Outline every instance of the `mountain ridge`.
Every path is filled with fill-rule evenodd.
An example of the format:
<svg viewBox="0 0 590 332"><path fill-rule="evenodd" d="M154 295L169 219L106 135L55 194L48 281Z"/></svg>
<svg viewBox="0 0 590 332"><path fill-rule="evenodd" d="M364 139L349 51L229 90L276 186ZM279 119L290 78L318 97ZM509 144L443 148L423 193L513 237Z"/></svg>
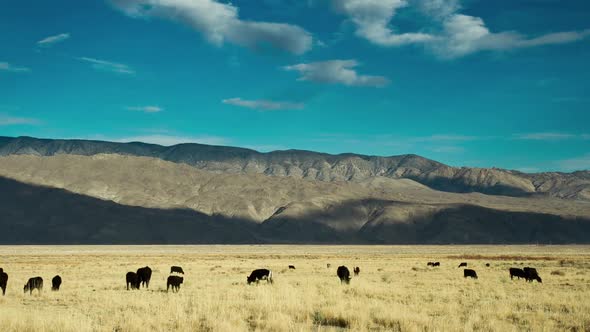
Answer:
<svg viewBox="0 0 590 332"><path fill-rule="evenodd" d="M122 143L93 140L42 139L25 137L0 137L0 156L17 155L27 155L50 156L58 154L68 154L89 156L100 154L117 154L156 158L177 163L182 163L204 170L222 173L249 174L262 174L272 176L285 176L330 182L335 181L348 181L355 182L378 176L411 179L436 190L461 193L476 192L493 195L524 196L542 195L567 199L590 200L590 171L579 171L568 173L559 172L529 173L497 168L454 167L413 154L384 157L347 153L337 155L305 150L282 150L263 153L251 149L190 143L185 143L167 147L161 145L138 142Z"/></svg>

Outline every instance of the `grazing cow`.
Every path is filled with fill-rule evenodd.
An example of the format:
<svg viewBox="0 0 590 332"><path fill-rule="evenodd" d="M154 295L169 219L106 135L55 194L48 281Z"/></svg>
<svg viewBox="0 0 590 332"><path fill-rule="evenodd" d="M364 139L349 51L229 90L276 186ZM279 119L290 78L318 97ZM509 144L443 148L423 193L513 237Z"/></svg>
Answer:
<svg viewBox="0 0 590 332"><path fill-rule="evenodd" d="M126 275L126 282L127 290L132 289L139 289L140 285L139 277L138 277L137 273L133 272L128 272Z"/></svg>
<svg viewBox="0 0 590 332"><path fill-rule="evenodd" d="M170 273L171 274L175 272L177 273L184 274L184 272L182 268L183 267L177 266L171 266Z"/></svg>
<svg viewBox="0 0 590 332"><path fill-rule="evenodd" d="M475 270L469 269L464 269L464 278L471 277L471 278L478 279L478 277Z"/></svg>
<svg viewBox="0 0 590 332"><path fill-rule="evenodd" d="M337 275L342 283L343 282L347 284L349 284L351 279L349 270L348 269L346 266L339 266L337 270Z"/></svg>
<svg viewBox="0 0 590 332"><path fill-rule="evenodd" d="M169 276L167 279L167 292L171 286L173 291L178 292L181 284L183 283L183 277L177 276Z"/></svg>
<svg viewBox="0 0 590 332"><path fill-rule="evenodd" d="M328 270L330 268L331 266L331 265L329 262L327 265Z"/></svg>
<svg viewBox="0 0 590 332"><path fill-rule="evenodd" d="M268 269L256 269L251 272L250 276L247 277L247 283L250 284L254 282L259 283L259 281L264 279L267 280L267 283L273 283L272 275L272 271Z"/></svg>
<svg viewBox="0 0 590 332"><path fill-rule="evenodd" d="M37 289L40 293L43 287L43 279L40 277L33 277L28 280L28 281L24 286L24 292L25 294L28 290L32 295L32 290Z"/></svg>
<svg viewBox="0 0 590 332"><path fill-rule="evenodd" d="M61 283L62 283L62 278L58 275L56 275L56 276L52 278L52 291L59 291Z"/></svg>
<svg viewBox="0 0 590 332"><path fill-rule="evenodd" d="M458 267L458 268L463 267L467 267L467 263L465 262L461 262Z"/></svg>
<svg viewBox="0 0 590 332"><path fill-rule="evenodd" d="M440 266L440 262L435 262L431 265L434 267L439 267Z"/></svg>
<svg viewBox="0 0 590 332"><path fill-rule="evenodd" d="M518 268L509 268L509 271L511 280L513 280L513 277L517 277L518 279L523 278L525 278L525 273L522 269Z"/></svg>
<svg viewBox="0 0 590 332"><path fill-rule="evenodd" d="M7 273L4 272L2 268L0 268L0 287L2 290L2 294L4 297L7 285L8 277Z"/></svg>
<svg viewBox="0 0 590 332"><path fill-rule="evenodd" d="M524 273L524 277L526 281L531 282L534 280L535 280L540 283L542 283L542 280L538 274L537 270L535 268L525 267L523 269Z"/></svg>
<svg viewBox="0 0 590 332"><path fill-rule="evenodd" d="M147 265L146 267L140 268L137 271L138 280L140 285L140 286L144 286L149 289L149 283L151 278L152 272L152 271Z"/></svg>
<svg viewBox="0 0 590 332"><path fill-rule="evenodd" d="M289 265L288 268L291 269L295 270L296 269L294 265Z"/></svg>
<svg viewBox="0 0 590 332"><path fill-rule="evenodd" d="M360 268L359 267L355 267L353 270L355 276L358 276L360 272Z"/></svg>

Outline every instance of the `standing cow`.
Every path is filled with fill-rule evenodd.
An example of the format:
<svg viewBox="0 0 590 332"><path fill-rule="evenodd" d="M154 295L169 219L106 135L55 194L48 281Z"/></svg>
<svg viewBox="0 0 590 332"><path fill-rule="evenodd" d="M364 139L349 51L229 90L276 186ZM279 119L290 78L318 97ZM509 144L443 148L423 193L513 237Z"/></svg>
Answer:
<svg viewBox="0 0 590 332"><path fill-rule="evenodd" d="M542 283L542 280L538 274L537 270L535 268L525 267L523 269L525 281L531 282L534 280L535 280L540 283Z"/></svg>
<svg viewBox="0 0 590 332"><path fill-rule="evenodd" d="M175 272L180 274L184 274L184 272L182 268L183 267L177 266L171 266L170 274L174 273Z"/></svg>
<svg viewBox="0 0 590 332"><path fill-rule="evenodd" d="M8 274L4 272L3 268L0 268L0 287L2 290L2 294L4 297L6 289L8 278Z"/></svg>
<svg viewBox="0 0 590 332"><path fill-rule="evenodd" d="M458 267L458 268L463 267L467 267L467 263L465 262L461 262Z"/></svg>
<svg viewBox="0 0 590 332"><path fill-rule="evenodd" d="M267 283L273 283L272 275L272 271L268 269L256 269L251 272L251 273L247 278L247 282L248 284L255 283L253 282L259 283L259 281L264 279L267 280Z"/></svg>
<svg viewBox="0 0 590 332"><path fill-rule="evenodd" d="M128 272L126 275L126 284L127 290L132 289L139 289L140 285L139 279L138 275L134 272Z"/></svg>
<svg viewBox="0 0 590 332"><path fill-rule="evenodd" d="M140 285L140 286L144 286L149 289L149 283L151 278L152 272L151 267L150 269L147 265L146 267L140 268L137 271L138 281Z"/></svg>
<svg viewBox="0 0 590 332"><path fill-rule="evenodd" d="M360 269L358 266L354 268L353 271L355 276L358 276L360 273Z"/></svg>
<svg viewBox="0 0 590 332"><path fill-rule="evenodd" d="M525 273L522 269L518 268L509 268L509 272L511 280L513 280L513 277L517 277L518 279L523 278L525 278Z"/></svg>
<svg viewBox="0 0 590 332"><path fill-rule="evenodd" d="M343 282L347 284L349 284L351 279L349 269L345 266L339 266L337 270L337 275L339 278L341 283Z"/></svg>
<svg viewBox="0 0 590 332"><path fill-rule="evenodd" d="M58 275L56 275L56 276L52 278L52 291L59 291L62 282L62 278Z"/></svg>
<svg viewBox="0 0 590 332"><path fill-rule="evenodd" d="M34 289L37 289L39 293L40 293L43 287L43 279L40 277L33 277L28 280L28 281L24 286L24 293L28 292L27 291L31 294Z"/></svg>
<svg viewBox="0 0 590 332"><path fill-rule="evenodd" d="M167 279L167 292L171 286L173 291L174 292L178 292L181 284L183 283L183 277L177 276L169 276Z"/></svg>
<svg viewBox="0 0 590 332"><path fill-rule="evenodd" d="M464 269L464 278L470 277L474 279L478 279L478 277L475 270L469 269Z"/></svg>

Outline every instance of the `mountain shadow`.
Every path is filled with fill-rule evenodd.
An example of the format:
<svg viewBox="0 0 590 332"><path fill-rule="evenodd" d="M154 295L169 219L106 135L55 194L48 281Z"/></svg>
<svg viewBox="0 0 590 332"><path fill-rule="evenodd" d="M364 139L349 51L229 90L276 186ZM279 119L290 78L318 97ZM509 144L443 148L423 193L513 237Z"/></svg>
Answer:
<svg viewBox="0 0 590 332"><path fill-rule="evenodd" d="M188 209L159 209L128 206L73 193L60 189L31 185L0 177L0 244L198 244L221 243L262 243L256 234L256 224L249 220L238 219L221 216L211 216Z"/></svg>

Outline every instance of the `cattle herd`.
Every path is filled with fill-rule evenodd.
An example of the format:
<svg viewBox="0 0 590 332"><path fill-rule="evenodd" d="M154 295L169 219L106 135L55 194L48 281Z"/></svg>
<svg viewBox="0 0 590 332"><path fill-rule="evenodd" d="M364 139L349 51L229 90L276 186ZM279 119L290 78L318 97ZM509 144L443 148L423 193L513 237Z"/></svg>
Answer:
<svg viewBox="0 0 590 332"><path fill-rule="evenodd" d="M139 289L142 287L149 288L152 272L150 267L146 266L138 269L136 272L128 272L126 275L126 286L127 290L134 289ZM525 280L528 282L536 281L542 284L542 280L535 268L528 267L521 268L509 268L509 274L512 281L514 277ZM170 270L170 274L167 279L167 292L171 288L173 292L178 292L184 280L184 272L181 266L172 266ZM254 269L247 278L247 284L258 283L262 280L266 280L268 284L273 284L273 274L271 270L267 269ZM31 277L24 286L24 293L32 294L34 290L41 292L43 288L43 281L42 277ZM352 278L349 269L345 266L338 266L336 273L341 283L349 284ZM476 271L468 268L466 262L461 262L457 268L464 267L463 274L464 278L468 278L478 279ZM8 274L0 267L0 287L2 291L2 295L5 295L8 279ZM59 291L63 279L57 274L52 280L52 291ZM435 267L440 267L440 262L428 262L426 266ZM360 269L357 265L353 270L355 276L360 275ZM295 265L289 265L288 270L295 270ZM327 268L331 268L331 264L327 263ZM484 265L490 267L489 262Z"/></svg>

